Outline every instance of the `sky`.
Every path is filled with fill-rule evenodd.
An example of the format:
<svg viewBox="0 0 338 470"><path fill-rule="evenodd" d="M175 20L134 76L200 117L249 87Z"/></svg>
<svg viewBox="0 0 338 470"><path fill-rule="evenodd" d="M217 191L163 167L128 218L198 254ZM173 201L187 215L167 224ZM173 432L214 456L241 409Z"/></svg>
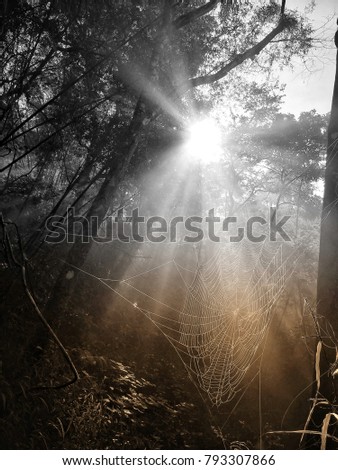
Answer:
<svg viewBox="0 0 338 470"><path fill-rule="evenodd" d="M327 39L323 47L322 45L311 52L311 57L307 60L305 65L300 59L293 61L294 70L284 70L280 75L280 81L287 84L285 92L286 96L282 108L283 112L289 112L298 116L300 112L315 109L320 113L325 113L330 110L335 72L336 55L337 51L334 45L333 39L336 29L336 20L338 16L338 0L317 0L314 11L306 14L313 24L315 28L321 28L317 31L316 35ZM298 9L302 13L311 0L287 0L286 7L290 9Z"/></svg>

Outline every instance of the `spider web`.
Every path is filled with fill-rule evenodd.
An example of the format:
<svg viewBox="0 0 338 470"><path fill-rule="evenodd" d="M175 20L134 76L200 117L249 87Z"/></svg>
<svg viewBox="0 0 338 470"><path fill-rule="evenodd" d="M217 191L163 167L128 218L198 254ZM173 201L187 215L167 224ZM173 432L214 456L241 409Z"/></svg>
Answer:
<svg viewBox="0 0 338 470"><path fill-rule="evenodd" d="M271 316L271 311L283 290L286 279L286 266L283 259L281 246L270 258L263 248L256 253L247 245L243 244L239 247L228 247L220 252L206 264L198 269L195 279L190 287L180 319L180 343L186 347L189 358L188 366L196 375L200 387L208 394L211 401L217 405L230 401L242 387L243 380L254 360L258 349L264 338Z"/></svg>
<svg viewBox="0 0 338 470"><path fill-rule="evenodd" d="M260 244L243 241L239 243L226 243L214 248L205 263L200 262L200 255L196 253L197 261L194 271L179 264L176 257L158 266L137 273L121 281L118 289L113 288L108 282L117 280L100 280L131 306L144 314L165 336L174 348L188 371L189 375L208 396L213 405L217 406L232 400L239 391L243 389L245 376L256 359L257 352L263 341L272 317L272 312L283 290L290 273L287 263L288 259L284 259L282 245L264 243ZM149 275L153 273L156 278L161 278L168 267L175 270L185 291L183 305L178 308L155 297L138 281L143 278L147 286L151 283ZM190 276L191 281L187 283L187 272ZM151 301L155 307L148 308ZM139 264L134 267L138 272ZM134 301L136 293L137 302ZM172 274L168 276L169 281Z"/></svg>

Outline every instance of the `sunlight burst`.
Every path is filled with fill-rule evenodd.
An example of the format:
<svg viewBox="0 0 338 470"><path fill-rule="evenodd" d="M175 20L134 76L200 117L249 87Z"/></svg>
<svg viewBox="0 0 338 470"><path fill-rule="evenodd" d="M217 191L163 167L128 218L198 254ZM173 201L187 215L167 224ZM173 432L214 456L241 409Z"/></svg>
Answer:
<svg viewBox="0 0 338 470"><path fill-rule="evenodd" d="M217 161L222 157L222 146L221 131L216 121L210 118L207 118L200 121L194 122L189 128L189 136L187 144L188 153L192 158L196 158L201 162L206 164Z"/></svg>

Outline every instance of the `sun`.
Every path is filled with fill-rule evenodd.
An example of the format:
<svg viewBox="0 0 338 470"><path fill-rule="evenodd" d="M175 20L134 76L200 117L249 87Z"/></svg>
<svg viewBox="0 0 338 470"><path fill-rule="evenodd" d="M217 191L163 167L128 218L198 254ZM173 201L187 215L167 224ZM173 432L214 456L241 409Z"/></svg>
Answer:
<svg viewBox="0 0 338 470"><path fill-rule="evenodd" d="M200 120L193 123L189 126L188 131L187 151L190 157L206 164L220 160L222 153L222 146L221 131L219 126L215 120L211 118L205 118L207 119Z"/></svg>

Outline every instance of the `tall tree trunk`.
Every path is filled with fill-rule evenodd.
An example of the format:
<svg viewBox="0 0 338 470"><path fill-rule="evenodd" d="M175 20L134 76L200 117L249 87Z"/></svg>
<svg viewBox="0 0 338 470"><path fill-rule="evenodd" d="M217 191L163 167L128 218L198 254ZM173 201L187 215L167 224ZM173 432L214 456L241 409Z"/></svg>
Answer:
<svg viewBox="0 0 338 470"><path fill-rule="evenodd" d="M333 375L333 366L337 360L338 314L338 50L337 52L337 64L330 120L328 130L328 140L324 195L321 225L317 296L317 308L318 324L320 331L320 336L319 340L323 340L323 349L321 353L320 370L322 374L320 388L320 393L328 402L327 406L323 405L317 408L313 416L314 426L320 429L326 414L332 411L337 402L338 394L338 375ZM335 36L335 44L338 49L338 30Z"/></svg>

